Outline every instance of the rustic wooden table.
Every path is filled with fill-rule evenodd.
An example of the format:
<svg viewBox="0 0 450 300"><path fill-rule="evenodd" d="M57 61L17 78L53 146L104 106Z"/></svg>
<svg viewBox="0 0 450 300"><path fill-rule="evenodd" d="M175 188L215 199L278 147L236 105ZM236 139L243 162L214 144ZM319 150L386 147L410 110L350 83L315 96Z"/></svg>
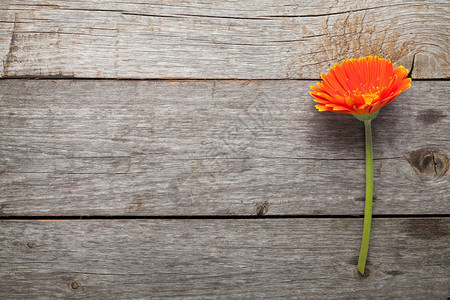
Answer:
<svg viewBox="0 0 450 300"><path fill-rule="evenodd" d="M0 2L0 238L0 299L126 299L147 298L292 299L446 299L450 294L450 222L448 158L449 150L449 4L444 1L314 1L310 4L291 0L216 1L140 0L27 1L13 0ZM410 69L412 87L384 109L373 122L375 186L374 216L367 277L358 276L356 268L362 230L364 199L364 126L351 116L317 112L308 91L322 72L343 59L370 55L385 57Z"/></svg>

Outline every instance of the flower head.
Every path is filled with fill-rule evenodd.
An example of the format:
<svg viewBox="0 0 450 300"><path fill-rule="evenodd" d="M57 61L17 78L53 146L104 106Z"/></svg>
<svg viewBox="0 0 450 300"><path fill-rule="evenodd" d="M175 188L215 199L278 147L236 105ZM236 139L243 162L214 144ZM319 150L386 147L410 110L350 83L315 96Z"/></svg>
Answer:
<svg viewBox="0 0 450 300"><path fill-rule="evenodd" d="M342 66L336 63L333 68L330 68L328 74L321 74L322 81L311 87L310 93L319 104L315 107L320 111L331 111L343 113L349 113L361 120L368 120L373 119L381 108L391 102L402 92L410 87L411 78L406 78L408 70L402 66L400 66L394 69L390 60L382 59L369 56L357 59L349 59L342 62Z"/></svg>

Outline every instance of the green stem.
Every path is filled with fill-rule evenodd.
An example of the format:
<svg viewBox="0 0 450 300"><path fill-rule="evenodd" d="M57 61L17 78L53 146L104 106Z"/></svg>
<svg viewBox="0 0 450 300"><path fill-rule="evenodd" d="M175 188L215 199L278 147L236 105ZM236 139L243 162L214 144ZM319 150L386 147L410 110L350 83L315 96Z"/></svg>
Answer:
<svg viewBox="0 0 450 300"><path fill-rule="evenodd" d="M373 163L372 144L371 121L367 120L368 121L364 121L365 127L365 136L366 158L366 195L365 202L364 225L363 234L361 248L357 268L360 273L364 275L369 245L371 225L372 213L373 187Z"/></svg>

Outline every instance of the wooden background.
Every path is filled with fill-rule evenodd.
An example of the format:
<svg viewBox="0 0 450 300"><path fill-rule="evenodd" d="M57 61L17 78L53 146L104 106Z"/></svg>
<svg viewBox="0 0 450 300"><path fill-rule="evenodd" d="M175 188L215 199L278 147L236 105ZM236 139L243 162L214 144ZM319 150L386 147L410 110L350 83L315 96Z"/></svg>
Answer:
<svg viewBox="0 0 450 300"><path fill-rule="evenodd" d="M449 4L444 1L315 1L311 4L291 0L215 1L141 0L25 1L13 0L0 3L0 299L146 299L151 298L238 299L273 298L286 299L447 299L450 295L450 220L448 160L449 150ZM374 216L367 277L359 276L355 270L361 237L364 200L364 126L350 115L317 112L308 90L336 61L375 54L409 68L413 86L385 109L373 122L374 144Z"/></svg>

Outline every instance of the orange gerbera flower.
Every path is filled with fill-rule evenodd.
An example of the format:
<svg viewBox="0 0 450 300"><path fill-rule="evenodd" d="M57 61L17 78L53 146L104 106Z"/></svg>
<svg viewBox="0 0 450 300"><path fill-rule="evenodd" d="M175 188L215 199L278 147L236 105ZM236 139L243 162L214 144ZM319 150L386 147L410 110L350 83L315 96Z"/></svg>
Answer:
<svg viewBox="0 0 450 300"><path fill-rule="evenodd" d="M411 79L407 78L408 70L402 66L400 66L394 69L390 60L382 59L369 56L357 59L349 59L342 62L342 66L336 63L333 68L330 68L328 74L321 74L322 81L315 86L311 86L310 94L315 98L314 100L319 103L316 107L319 111L331 111L354 114L359 120L373 119L381 108L391 102L402 92L409 88Z"/></svg>

